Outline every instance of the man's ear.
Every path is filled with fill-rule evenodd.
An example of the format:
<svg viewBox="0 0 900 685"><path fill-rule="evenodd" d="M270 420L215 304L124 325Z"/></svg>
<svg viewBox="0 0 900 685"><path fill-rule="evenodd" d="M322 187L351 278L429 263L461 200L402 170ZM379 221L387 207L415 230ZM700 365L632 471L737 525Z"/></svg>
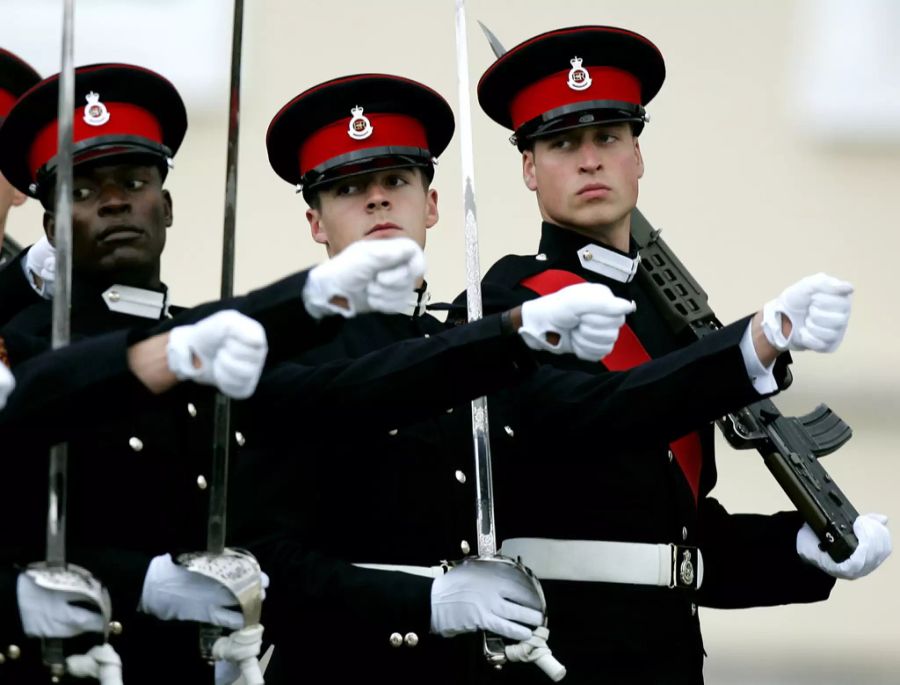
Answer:
<svg viewBox="0 0 900 685"><path fill-rule="evenodd" d="M52 213L45 211L43 215L43 227L46 236L51 245L55 246L55 219Z"/></svg>
<svg viewBox="0 0 900 685"><path fill-rule="evenodd" d="M644 164L638 138L634 138L634 150L636 157L636 161L638 169L638 179L642 178L644 174Z"/></svg>
<svg viewBox="0 0 900 685"><path fill-rule="evenodd" d="M162 194L164 202L164 211L165 225L167 228L173 226L173 202L171 194L168 190L163 190Z"/></svg>
<svg viewBox="0 0 900 685"><path fill-rule="evenodd" d="M426 209L425 228L428 229L432 228L439 221L438 200L438 194L436 189L430 189L427 191L426 204Z"/></svg>
<svg viewBox="0 0 900 685"><path fill-rule="evenodd" d="M306 209L306 217L310 227L311 235L314 241L319 244L328 245L328 237L321 221L321 215L319 211L312 208Z"/></svg>
<svg viewBox="0 0 900 685"><path fill-rule="evenodd" d="M19 190L14 190L12 198L11 206L21 206L27 200L27 196Z"/></svg>
<svg viewBox="0 0 900 685"><path fill-rule="evenodd" d="M533 192L537 190L537 185L535 169L534 154L534 150L524 150L522 153L522 172L523 180L527 188Z"/></svg>

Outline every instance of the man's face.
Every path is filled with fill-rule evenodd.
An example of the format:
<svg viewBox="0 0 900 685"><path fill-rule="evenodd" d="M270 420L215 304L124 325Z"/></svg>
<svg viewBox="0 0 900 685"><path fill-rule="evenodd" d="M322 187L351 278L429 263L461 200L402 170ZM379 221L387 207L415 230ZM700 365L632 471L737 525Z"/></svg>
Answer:
<svg viewBox="0 0 900 685"><path fill-rule="evenodd" d="M151 164L105 164L99 160L95 163L77 165L74 170L73 201L73 267L78 272L89 274L108 274L112 276L133 274L139 278L158 278L160 257L165 244L167 228L172 225L172 202L168 191L163 190L159 168ZM55 225L53 217L48 212L45 216L45 230L53 243Z"/></svg>
<svg viewBox="0 0 900 685"><path fill-rule="evenodd" d="M589 231L623 223L636 205L638 193L638 181L642 177L644 168L638 141L628 123L619 123L576 128L536 140L533 150L523 152L523 178L527 187L536 193L542 216L545 220L563 227Z"/></svg>
<svg viewBox="0 0 900 685"><path fill-rule="evenodd" d="M435 190L425 188L422 174L415 168L376 171L339 180L319 192L319 208L309 208L306 214L314 241L327 245L328 255L332 257L357 240L390 238L403 236L411 238L424 248L426 229L431 228L438 221L437 194Z"/></svg>

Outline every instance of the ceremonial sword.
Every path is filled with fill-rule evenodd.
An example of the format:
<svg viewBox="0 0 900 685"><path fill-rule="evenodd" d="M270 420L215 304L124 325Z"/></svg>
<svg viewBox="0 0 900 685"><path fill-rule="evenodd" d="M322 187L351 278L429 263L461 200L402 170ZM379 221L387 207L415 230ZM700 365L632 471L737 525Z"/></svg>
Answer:
<svg viewBox="0 0 900 685"><path fill-rule="evenodd" d="M220 391L215 397L214 418L213 453L210 484L206 552L179 555L178 562L190 571L212 578L226 587L233 593L242 611L245 627L260 624L262 604L261 570L257 560L247 551L226 548L226 528L228 473L230 454L231 416L231 401ZM220 296L223 300L233 296L236 218L243 14L243 0L235 0L234 5L229 100L229 114L226 171L226 183ZM200 654L209 661L213 662L213 646L223 633L220 627L205 624L200 631ZM248 685L264 682L255 657L252 664L241 662L241 668Z"/></svg>
<svg viewBox="0 0 900 685"><path fill-rule="evenodd" d="M72 250L73 138L75 75L73 55L74 29L74 0L64 0L61 66L58 99L58 126L54 220L56 257L56 288L52 305L52 348L57 349L67 346L70 341ZM50 452L46 552L46 561L30 564L26 571L36 584L46 589L77 594L80 599L97 607L103 618L105 640L108 636L111 613L111 600L108 592L86 569L66 563L67 443L60 443L52 447ZM58 683L65 674L66 664L62 638L50 638L42 640L42 660L50 671L51 680ZM118 672L111 673L101 666L101 683L122 683Z"/></svg>
<svg viewBox="0 0 900 685"><path fill-rule="evenodd" d="M465 0L456 0L456 42L459 124L465 229L467 318L470 323L482 319L482 300L474 180L474 165L467 39L466 33ZM521 562L498 554L495 520L487 398L482 396L473 400L471 404L473 442L475 465L477 547L477 560L516 565L532 582L540 599L546 627L546 603L539 581ZM484 634L484 653L489 662L500 668L507 662L506 646L501 637ZM565 668L549 653L535 660L536 665L556 682L565 676Z"/></svg>

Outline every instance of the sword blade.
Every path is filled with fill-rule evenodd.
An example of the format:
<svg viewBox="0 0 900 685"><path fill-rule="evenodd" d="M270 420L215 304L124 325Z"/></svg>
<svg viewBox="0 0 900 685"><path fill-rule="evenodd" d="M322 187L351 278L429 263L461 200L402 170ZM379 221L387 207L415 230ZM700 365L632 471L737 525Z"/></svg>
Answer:
<svg viewBox="0 0 900 685"><path fill-rule="evenodd" d="M240 96L243 14L243 0L235 0L234 9L230 81L229 116L226 173L226 183L221 286L221 298L227 298L233 295L235 248ZM214 413L213 460L211 474L209 509L207 533L207 551L216 554L224 553L226 539L227 491L231 425L231 401L219 392L216 397Z"/></svg>
<svg viewBox="0 0 900 685"><path fill-rule="evenodd" d="M482 303L475 194L470 89L465 9L465 0L456 0L456 46L458 93L459 105L458 109L465 223L465 232L467 295L467 311L469 322L476 321L482 317ZM486 397L480 397L471 403L476 482L476 515L478 556L493 557L497 552L497 544L494 514L492 470L487 403Z"/></svg>
<svg viewBox="0 0 900 685"><path fill-rule="evenodd" d="M507 51L493 32L484 24L480 21L477 21L487 39L492 50L496 58L499 58L504 55Z"/></svg>
<svg viewBox="0 0 900 685"><path fill-rule="evenodd" d="M56 289L53 301L52 332L52 345L54 349L66 346L70 339L72 247L73 137L74 94L75 86L73 50L74 0L64 0L64 8L61 65L58 99L58 143L55 200ZM62 444L51 448L49 476L49 499L46 538L46 559L49 566L64 566L66 558L65 540L66 522L67 446Z"/></svg>

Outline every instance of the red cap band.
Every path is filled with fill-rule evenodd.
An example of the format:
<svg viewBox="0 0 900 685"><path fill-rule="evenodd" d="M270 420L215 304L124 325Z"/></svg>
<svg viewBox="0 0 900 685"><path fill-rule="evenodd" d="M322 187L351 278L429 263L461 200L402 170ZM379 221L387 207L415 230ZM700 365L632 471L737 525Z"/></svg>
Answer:
<svg viewBox="0 0 900 685"><path fill-rule="evenodd" d="M427 134L424 127L420 121L407 115L388 113L364 114L372 129L370 136L360 140L353 139L348 132L351 122L351 117L343 118L318 130L305 140L299 149L299 166L301 176L336 157L360 150L393 146L414 147L428 150Z"/></svg>
<svg viewBox="0 0 900 685"><path fill-rule="evenodd" d="M6 90L0 89L0 119L6 116L18 98L13 94Z"/></svg>
<svg viewBox="0 0 900 685"><path fill-rule="evenodd" d="M514 97L510 106L510 113L515 131L523 125L547 112L566 105L587 101L604 100L620 101L636 105L641 105L641 85L637 77L630 73L617 68L585 65L592 83L585 90L575 90L568 85L570 71L564 70L553 74L527 86Z"/></svg>
<svg viewBox="0 0 900 685"><path fill-rule="evenodd" d="M83 106L76 109L74 120L74 140L76 144L93 138L118 135L142 137L157 143L163 144L162 126L150 111L129 103L112 102L104 104L109 114L109 120L101 125L90 125L83 119ZM29 153L29 167L34 179L39 170L56 155L58 142L58 124L55 120L36 135Z"/></svg>

